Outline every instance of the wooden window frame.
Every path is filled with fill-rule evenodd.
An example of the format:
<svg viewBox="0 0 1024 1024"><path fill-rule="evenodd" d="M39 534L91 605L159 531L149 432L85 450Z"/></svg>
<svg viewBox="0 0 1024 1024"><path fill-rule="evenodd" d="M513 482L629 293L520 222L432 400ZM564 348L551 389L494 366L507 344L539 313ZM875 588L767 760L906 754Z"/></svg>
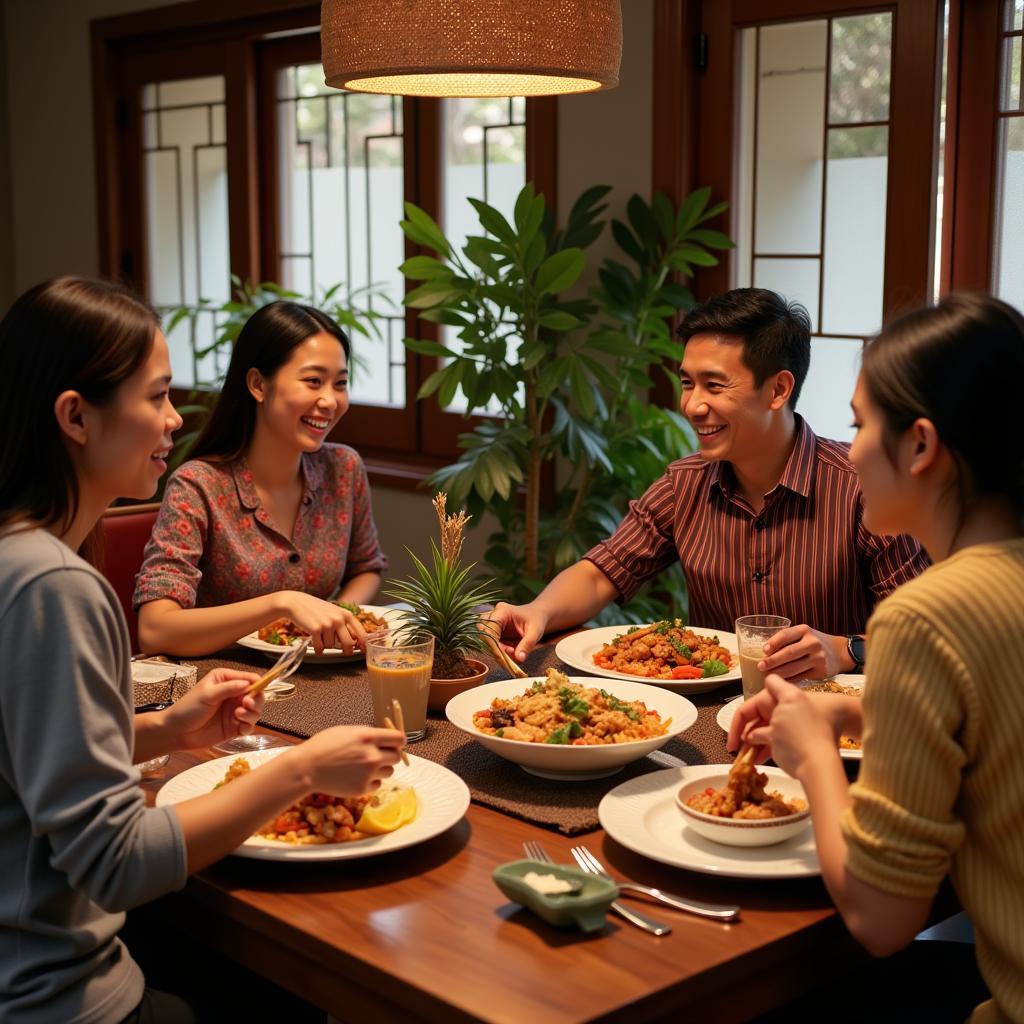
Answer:
<svg viewBox="0 0 1024 1024"><path fill-rule="evenodd" d="M93 100L100 266L102 275L120 279L147 295L146 243L142 170L132 165L141 149L140 86L147 81L223 73L226 83L230 271L244 280L280 280L280 258L274 73L279 66L319 59L319 48L312 49L313 28L319 26L320 6L304 0L221 0L215 5L197 1L92 21ZM415 397L421 383L438 365L437 359L406 352L406 407L399 409L353 403L338 436L360 448L373 482L411 490L428 475L457 456L457 437L479 420L438 408L436 397L420 402ZM440 221L442 187L440 101L408 98L404 102L405 196ZM557 101L552 97L526 102L526 179L545 195L554 212L557 180ZM436 337L436 327L407 310L404 330L411 336ZM422 250L406 241L406 257Z"/></svg>

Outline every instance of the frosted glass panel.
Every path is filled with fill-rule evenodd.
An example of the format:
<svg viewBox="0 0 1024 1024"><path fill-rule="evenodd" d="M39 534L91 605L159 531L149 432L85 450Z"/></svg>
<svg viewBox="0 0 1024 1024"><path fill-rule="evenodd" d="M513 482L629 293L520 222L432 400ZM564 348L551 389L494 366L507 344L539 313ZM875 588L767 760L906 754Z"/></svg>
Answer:
<svg viewBox="0 0 1024 1024"><path fill-rule="evenodd" d="M329 290L358 309L370 309L382 315L378 323L383 339L353 335L352 398L360 404L404 407L406 400L402 300L405 284L397 268L404 259L404 236L401 230L404 194L402 101L400 97L349 93L325 87L320 64L290 66L278 73L277 89L282 191L279 210L282 283L316 305ZM382 295L369 296L364 290L371 286Z"/></svg>
<svg viewBox="0 0 1024 1024"><path fill-rule="evenodd" d="M891 47L891 13L880 13L863 16L834 19L832 32L830 98L830 122L834 124L889 120Z"/></svg>
<svg viewBox="0 0 1024 1024"><path fill-rule="evenodd" d="M794 300L802 304L810 315L812 332L818 330L819 282L819 261L815 259L762 259L755 260L754 271L754 286L776 291L789 300Z"/></svg>
<svg viewBox="0 0 1024 1024"><path fill-rule="evenodd" d="M820 237L820 208L822 189L822 127L824 115L827 21L813 21L760 28L760 56L757 125L756 219L753 240L757 252L797 254L818 252Z"/></svg>
<svg viewBox="0 0 1024 1024"><path fill-rule="evenodd" d="M832 334L872 334L881 327L882 311L888 159L886 155L887 130L884 126L830 130L830 158L828 164L825 221L824 292L823 331ZM833 158L833 149L841 155ZM880 148L883 155L874 155Z"/></svg>
<svg viewBox="0 0 1024 1024"><path fill-rule="evenodd" d="M1024 0L1004 0L1004 27L1008 30L1021 30L1024 26Z"/></svg>
<svg viewBox="0 0 1024 1024"><path fill-rule="evenodd" d="M445 158L443 178L443 227L447 237L460 247L468 236L483 233L478 217L468 198L481 199L497 209L512 223L516 197L525 184L525 99L521 97L482 99L443 99L443 143ZM453 350L462 351L462 343L455 328L441 327L442 341ZM468 404L460 389L448 409L454 412L465 412ZM515 360L519 346L510 342L507 359ZM501 408L495 404L484 411L496 412Z"/></svg>
<svg viewBox="0 0 1024 1024"><path fill-rule="evenodd" d="M228 182L223 78L219 76L149 84L142 89L142 124L149 297L153 304L164 310L183 305L196 306L201 299L218 305L231 297L228 217ZM216 335L216 314L205 310L192 321L184 320L168 336L174 382L186 386L216 381L224 369L227 353L198 358L196 352L208 346Z"/></svg>
<svg viewBox="0 0 1024 1024"><path fill-rule="evenodd" d="M1021 109L1021 68L1022 46L1024 39L1020 36L1007 38L1004 42L1002 83L1001 96L1001 109L1005 111L1017 111Z"/></svg>
<svg viewBox="0 0 1024 1024"><path fill-rule="evenodd" d="M998 296L1024 312L1024 116L1000 119L999 152L1000 156L996 227L995 276L994 287Z"/></svg>
<svg viewBox="0 0 1024 1024"><path fill-rule="evenodd" d="M862 339L812 338L810 367L796 409L820 436L842 441L853 441L852 415L849 404L859 371L863 344Z"/></svg>

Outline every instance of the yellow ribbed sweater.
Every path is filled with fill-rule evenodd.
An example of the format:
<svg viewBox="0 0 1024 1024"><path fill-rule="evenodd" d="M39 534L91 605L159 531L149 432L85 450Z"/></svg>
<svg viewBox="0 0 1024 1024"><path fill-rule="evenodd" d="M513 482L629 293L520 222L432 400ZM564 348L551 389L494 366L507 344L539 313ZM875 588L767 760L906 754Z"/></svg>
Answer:
<svg viewBox="0 0 1024 1024"><path fill-rule="evenodd" d="M980 1007L972 1019L1024 1021L1024 538L963 549L900 588L880 604L868 625L869 659L864 700L864 756L858 782L851 787L852 805L841 821L849 845L848 868L853 875L883 891L912 898L931 898L947 872L975 927L979 967L995 1000Z"/></svg>

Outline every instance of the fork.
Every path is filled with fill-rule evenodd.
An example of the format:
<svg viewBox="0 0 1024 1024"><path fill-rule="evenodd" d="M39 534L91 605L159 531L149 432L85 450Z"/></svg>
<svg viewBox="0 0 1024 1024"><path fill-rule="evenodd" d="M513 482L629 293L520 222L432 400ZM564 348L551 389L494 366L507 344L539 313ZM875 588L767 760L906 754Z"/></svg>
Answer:
<svg viewBox="0 0 1024 1024"><path fill-rule="evenodd" d="M619 899L611 902L611 909L626 920L645 931L658 936L666 935L671 932L671 927L645 914L627 907ZM529 859L550 863L554 862L541 844L537 842L525 841L523 845L524 851Z"/></svg>
<svg viewBox="0 0 1024 1024"><path fill-rule="evenodd" d="M646 895L676 909L720 921L734 921L739 919L741 907L733 905L710 904L685 898L656 888L629 882L617 881L620 890ZM611 879L610 873L589 849L583 846L573 847L571 852L579 867L585 872L602 875Z"/></svg>

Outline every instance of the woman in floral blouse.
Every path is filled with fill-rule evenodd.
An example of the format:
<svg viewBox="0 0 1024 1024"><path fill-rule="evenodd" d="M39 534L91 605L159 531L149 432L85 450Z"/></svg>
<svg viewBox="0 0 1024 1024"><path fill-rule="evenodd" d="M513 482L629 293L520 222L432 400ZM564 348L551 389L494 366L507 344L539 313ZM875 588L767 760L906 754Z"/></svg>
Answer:
<svg viewBox="0 0 1024 1024"><path fill-rule="evenodd" d="M192 457L170 479L136 585L134 604L139 610L139 637L143 650L193 657L219 649L278 618L288 618L310 633L315 650L332 647L350 651L366 637L352 613L327 600L341 584L340 599L354 604L373 601L387 561L378 543L365 469L357 453L347 446L323 442L348 407L349 340L331 318L311 307L281 300L258 310L238 336L221 394L191 452Z"/></svg>

